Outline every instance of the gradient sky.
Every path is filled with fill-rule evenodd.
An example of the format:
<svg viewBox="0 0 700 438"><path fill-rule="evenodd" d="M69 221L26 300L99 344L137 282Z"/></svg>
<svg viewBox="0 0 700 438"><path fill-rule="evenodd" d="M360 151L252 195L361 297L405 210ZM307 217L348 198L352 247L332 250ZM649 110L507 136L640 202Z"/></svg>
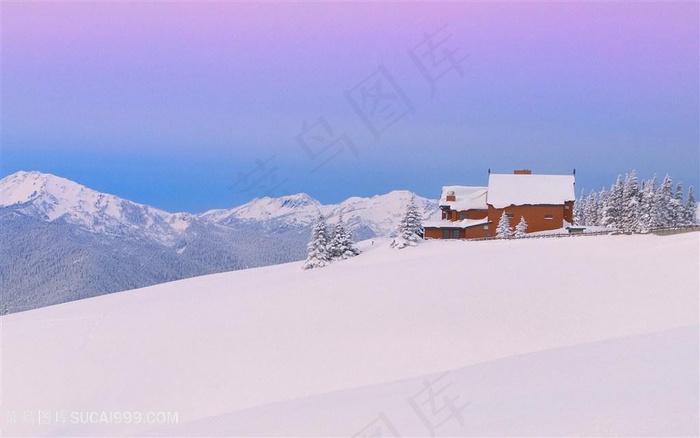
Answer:
<svg viewBox="0 0 700 438"><path fill-rule="evenodd" d="M22 169L50 172L103 191L172 211L197 211L234 206L260 196L305 192L326 203L405 188L434 199L447 184L486 185L487 171L509 173L516 168L529 168L538 173L577 173L577 187L589 189L611 184L617 175L635 168L641 177L666 173L698 188L700 160L699 3L339 3L277 3L79 2L41 3L2 2L2 177ZM456 65L445 60L445 50L455 54ZM429 60L429 42L434 48L436 67Z"/></svg>

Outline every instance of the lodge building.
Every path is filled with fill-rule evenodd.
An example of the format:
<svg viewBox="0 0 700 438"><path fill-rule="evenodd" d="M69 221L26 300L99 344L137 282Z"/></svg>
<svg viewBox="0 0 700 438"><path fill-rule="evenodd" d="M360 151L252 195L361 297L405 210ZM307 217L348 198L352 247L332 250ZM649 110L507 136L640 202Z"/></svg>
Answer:
<svg viewBox="0 0 700 438"><path fill-rule="evenodd" d="M509 219L511 227L515 226L523 216L528 225L527 232L533 232L560 229L572 224L575 194L574 175L533 175L530 170L517 170L512 174L489 174L487 187L453 186L443 187L439 205L441 212L440 219L424 222L425 238L448 239L495 237L498 223L504 210Z"/></svg>

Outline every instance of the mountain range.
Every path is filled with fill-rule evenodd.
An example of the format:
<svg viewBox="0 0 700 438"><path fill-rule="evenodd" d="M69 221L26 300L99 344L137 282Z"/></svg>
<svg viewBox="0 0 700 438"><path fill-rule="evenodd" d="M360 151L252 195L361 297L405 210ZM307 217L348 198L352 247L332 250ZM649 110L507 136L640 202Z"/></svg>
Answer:
<svg viewBox="0 0 700 438"><path fill-rule="evenodd" d="M94 190L64 178L45 173L19 171L0 180L0 283L3 293L0 312L9 313L196 276L294 261L304 259L311 227L320 212L333 224L342 216L356 240L390 235L395 230L411 197L426 220L437 211L437 202L417 196L408 191L396 191L368 198L352 197L338 204L325 205L307 194L298 194L276 198L258 198L235 208L212 210L201 213L172 213Z"/></svg>

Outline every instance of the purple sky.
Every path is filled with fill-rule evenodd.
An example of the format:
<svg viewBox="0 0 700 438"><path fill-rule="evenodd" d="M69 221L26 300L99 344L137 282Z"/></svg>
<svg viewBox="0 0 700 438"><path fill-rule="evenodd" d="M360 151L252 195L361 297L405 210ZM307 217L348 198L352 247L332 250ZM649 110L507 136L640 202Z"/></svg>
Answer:
<svg viewBox="0 0 700 438"><path fill-rule="evenodd" d="M530 168L539 173L568 173L577 168L577 187L589 189L611 184L618 173L636 169L641 177L667 173L697 187L699 183L699 3L407 3L277 4L213 3L32 3L2 4L2 176L21 170L39 170L64 176L97 189L170 210L195 211L237 205L259 196L306 192L325 202L383 193L393 189L410 189L424 196L437 197L443 184L486 184L486 171L510 172L515 168ZM434 43L437 67L430 63L427 41ZM445 59L445 49L455 53L456 65Z"/></svg>

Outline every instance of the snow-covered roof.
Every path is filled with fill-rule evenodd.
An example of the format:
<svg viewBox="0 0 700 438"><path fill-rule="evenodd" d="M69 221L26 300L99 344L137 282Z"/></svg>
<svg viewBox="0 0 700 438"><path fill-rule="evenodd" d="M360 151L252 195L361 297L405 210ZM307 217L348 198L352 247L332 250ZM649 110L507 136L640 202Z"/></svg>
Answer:
<svg viewBox="0 0 700 438"><path fill-rule="evenodd" d="M439 205L442 207L450 207L450 209L457 211L463 211L473 209L487 209L486 199L487 197L487 187L458 186L447 186L443 187ZM455 197L455 201L448 201L447 198L448 194L453 194Z"/></svg>
<svg viewBox="0 0 700 438"><path fill-rule="evenodd" d="M423 224L424 228L458 228L463 229L475 226L488 224L490 222L487 218L475 220L473 219L467 219L455 221L445 220L435 220L425 221Z"/></svg>
<svg viewBox="0 0 700 438"><path fill-rule="evenodd" d="M503 208L513 205L535 205L539 204L560 205L566 202L575 200L574 175L543 175L521 174L489 174L487 203L496 208Z"/></svg>

